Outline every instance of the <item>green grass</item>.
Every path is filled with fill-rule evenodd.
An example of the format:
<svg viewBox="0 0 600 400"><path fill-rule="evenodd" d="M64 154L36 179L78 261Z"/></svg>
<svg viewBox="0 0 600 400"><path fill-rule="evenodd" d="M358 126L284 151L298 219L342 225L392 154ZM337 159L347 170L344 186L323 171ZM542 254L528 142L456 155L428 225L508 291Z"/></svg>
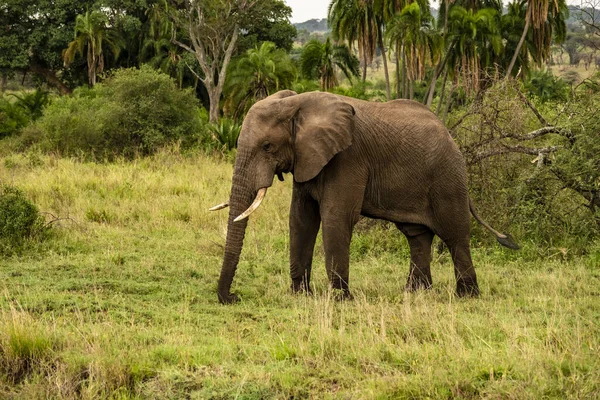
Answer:
<svg viewBox="0 0 600 400"><path fill-rule="evenodd" d="M0 260L0 398L222 398L256 399L273 398L597 398L600 394L600 249L591 250L587 256L565 260L561 251L550 257L535 257L536 247L531 243L519 254L495 246L473 250L483 296L477 299L455 299L452 265L447 253L435 253L432 267L434 289L411 294L402 291L408 267L408 249L399 232L384 225L369 229L361 222L352 245L351 285L356 299L350 302L335 302L327 288L321 241L317 245L314 270L315 296L293 296L289 290L287 221L292 182L274 183L260 209L252 217L234 287L243 300L232 307L217 304L216 289L226 231L227 212L209 213L207 208L228 198L232 165L223 161L165 151L151 158L103 165L37 155L8 155L0 159L0 180L20 187L50 219L56 219L53 237L24 255Z"/></svg>

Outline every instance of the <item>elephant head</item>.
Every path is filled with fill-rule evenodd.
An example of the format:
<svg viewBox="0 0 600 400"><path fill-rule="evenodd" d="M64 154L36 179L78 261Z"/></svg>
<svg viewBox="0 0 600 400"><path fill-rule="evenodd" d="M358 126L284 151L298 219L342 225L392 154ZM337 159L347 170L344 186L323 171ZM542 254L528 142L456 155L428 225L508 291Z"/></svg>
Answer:
<svg viewBox="0 0 600 400"><path fill-rule="evenodd" d="M306 182L316 177L324 166L339 152L344 150L352 144L352 134L354 127L354 110L352 106L333 94L316 92L300 94L290 91L281 91L255 104L249 111L243 123L238 142L238 147L229 202L212 208L214 210L230 206L226 244L223 263L218 286L218 298L221 303L235 302L237 298L230 290L241 252L248 217L260 204L275 175L283 181L283 173L292 172L296 182Z"/></svg>

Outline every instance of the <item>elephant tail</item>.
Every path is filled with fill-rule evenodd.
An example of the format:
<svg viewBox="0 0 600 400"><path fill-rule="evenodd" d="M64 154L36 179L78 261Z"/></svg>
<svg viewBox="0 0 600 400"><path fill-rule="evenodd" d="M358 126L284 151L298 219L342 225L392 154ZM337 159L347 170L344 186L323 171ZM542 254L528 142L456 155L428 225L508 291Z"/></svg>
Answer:
<svg viewBox="0 0 600 400"><path fill-rule="evenodd" d="M502 245L511 249L515 250L519 250L520 246L516 243L510 234L506 234L499 232L493 228L484 220L477 214L473 201L469 197L469 205L470 211L473 216L478 222L495 235L498 242Z"/></svg>

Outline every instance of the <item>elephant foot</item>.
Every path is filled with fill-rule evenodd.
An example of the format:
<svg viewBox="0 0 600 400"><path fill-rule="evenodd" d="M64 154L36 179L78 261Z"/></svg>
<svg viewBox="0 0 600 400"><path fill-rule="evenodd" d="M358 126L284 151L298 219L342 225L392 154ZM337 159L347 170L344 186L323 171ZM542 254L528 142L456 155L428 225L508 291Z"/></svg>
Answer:
<svg viewBox="0 0 600 400"><path fill-rule="evenodd" d="M478 297L480 293L477 282L475 281L457 281L457 285L456 294L459 297Z"/></svg>
<svg viewBox="0 0 600 400"><path fill-rule="evenodd" d="M409 276L409 277L405 286L405 290L411 292L424 289L432 289L432 281L431 277L425 276Z"/></svg>
<svg viewBox="0 0 600 400"><path fill-rule="evenodd" d="M350 301L354 300L354 297L351 292L347 289L333 289L333 298L337 301Z"/></svg>
<svg viewBox="0 0 600 400"><path fill-rule="evenodd" d="M293 293L296 294L301 294L312 295L313 293L312 289L311 289L309 281L306 279L298 279L296 280L292 280L292 283L291 288Z"/></svg>
<svg viewBox="0 0 600 400"><path fill-rule="evenodd" d="M231 304L235 303L239 301L239 297L235 294L231 293L226 294L226 295L219 293L218 294L218 298L220 303L223 304Z"/></svg>

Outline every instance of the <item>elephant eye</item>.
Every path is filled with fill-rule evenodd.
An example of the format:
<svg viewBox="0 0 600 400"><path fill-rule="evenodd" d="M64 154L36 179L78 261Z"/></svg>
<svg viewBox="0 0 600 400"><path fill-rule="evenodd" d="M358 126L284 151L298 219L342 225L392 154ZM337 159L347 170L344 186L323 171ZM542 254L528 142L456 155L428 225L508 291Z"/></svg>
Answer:
<svg viewBox="0 0 600 400"><path fill-rule="evenodd" d="M270 142L266 141L262 144L262 148L264 151L268 151L272 149L272 144Z"/></svg>

